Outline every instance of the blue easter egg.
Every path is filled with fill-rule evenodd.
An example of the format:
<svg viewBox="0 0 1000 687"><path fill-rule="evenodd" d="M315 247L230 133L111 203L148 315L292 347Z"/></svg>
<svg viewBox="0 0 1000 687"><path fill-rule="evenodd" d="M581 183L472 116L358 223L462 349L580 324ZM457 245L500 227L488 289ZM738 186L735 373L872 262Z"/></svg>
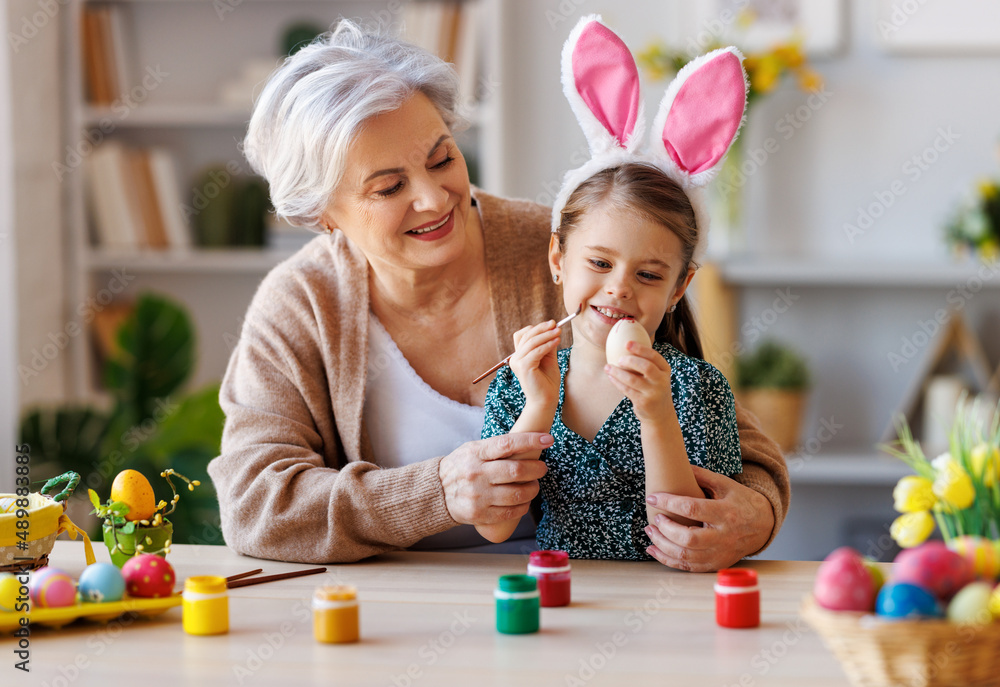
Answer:
<svg viewBox="0 0 1000 687"><path fill-rule="evenodd" d="M78 587L81 599L85 602L97 603L117 601L123 597L125 590L125 582L121 572L118 567L110 563L99 562L87 566L79 577Z"/></svg>
<svg viewBox="0 0 1000 687"><path fill-rule="evenodd" d="M883 586L876 600L876 613L881 616L897 619L923 617L941 617L943 613L940 605L932 593L921 587L910 583L890 582Z"/></svg>

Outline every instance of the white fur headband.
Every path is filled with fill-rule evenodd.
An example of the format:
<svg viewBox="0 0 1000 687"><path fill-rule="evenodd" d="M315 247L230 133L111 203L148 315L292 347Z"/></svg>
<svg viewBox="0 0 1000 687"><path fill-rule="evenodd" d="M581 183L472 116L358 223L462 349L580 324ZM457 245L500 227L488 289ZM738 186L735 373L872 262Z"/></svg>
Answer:
<svg viewBox="0 0 1000 687"><path fill-rule="evenodd" d="M620 38L603 23L599 15L589 15L581 19L568 38L562 52L562 77L563 89L587 139L592 158L581 167L567 172L553 208L552 231L557 230L567 199L579 185L598 172L629 162L642 162L660 169L686 192L694 208L699 238L693 259L699 262L705 253L709 223L704 187L715 177L745 118L748 81L742 66L743 55L734 47L715 50L688 63L670 84L659 106L646 151L639 149L645 126L638 70L631 53Z"/></svg>

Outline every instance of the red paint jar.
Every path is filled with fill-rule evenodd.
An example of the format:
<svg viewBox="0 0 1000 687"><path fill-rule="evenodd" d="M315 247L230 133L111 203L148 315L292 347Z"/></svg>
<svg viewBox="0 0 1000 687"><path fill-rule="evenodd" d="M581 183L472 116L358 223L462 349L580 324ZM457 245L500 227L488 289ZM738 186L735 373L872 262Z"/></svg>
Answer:
<svg viewBox="0 0 1000 687"><path fill-rule="evenodd" d="M730 628L750 628L760 626L760 599L757 572L751 569L731 568L718 571L715 587L716 611L716 621L719 626Z"/></svg>
<svg viewBox="0 0 1000 687"><path fill-rule="evenodd" d="M531 552L527 569L528 575L536 577L540 595L541 607L547 607L566 606L570 604L571 594L571 569L567 552L555 550L543 550Z"/></svg>

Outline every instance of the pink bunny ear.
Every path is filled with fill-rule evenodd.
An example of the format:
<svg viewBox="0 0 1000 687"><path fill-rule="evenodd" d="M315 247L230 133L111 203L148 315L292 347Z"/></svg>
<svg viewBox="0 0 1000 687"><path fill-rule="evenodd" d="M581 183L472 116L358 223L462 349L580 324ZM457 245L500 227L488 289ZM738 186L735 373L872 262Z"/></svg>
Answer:
<svg viewBox="0 0 1000 687"><path fill-rule="evenodd" d="M668 89L660 106L654 125L654 146L661 147L677 167L690 176L692 184L701 185L709 181L734 140L743 122L746 106L747 81L742 65L742 55L733 47L708 53L685 66Z"/></svg>
<svg viewBox="0 0 1000 687"><path fill-rule="evenodd" d="M632 54L619 37L601 22L599 15L590 15L582 19L574 29L564 47L562 58L562 75L564 91L587 137L593 155L617 148L634 151L641 137L637 132L637 127L641 122L641 107L639 74Z"/></svg>

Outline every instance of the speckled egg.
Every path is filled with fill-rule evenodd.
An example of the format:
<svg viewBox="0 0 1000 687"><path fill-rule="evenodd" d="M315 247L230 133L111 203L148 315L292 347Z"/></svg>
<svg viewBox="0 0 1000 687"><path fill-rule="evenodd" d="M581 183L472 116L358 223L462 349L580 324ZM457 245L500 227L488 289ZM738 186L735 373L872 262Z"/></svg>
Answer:
<svg viewBox="0 0 1000 687"><path fill-rule="evenodd" d="M16 575L8 572L0 572L0 610L5 611L14 611L20 591L21 584Z"/></svg>
<svg viewBox="0 0 1000 687"><path fill-rule="evenodd" d="M993 616L989 608L992 589L991 584L980 581L970 583L957 592L947 607L947 616L950 621L962 623L988 624L992 622Z"/></svg>
<svg viewBox="0 0 1000 687"><path fill-rule="evenodd" d="M131 558L123 565L121 570L126 586L126 590L131 596L147 598L156 598L168 596L172 593L176 578L173 569L163 557L152 554L141 554Z"/></svg>
<svg viewBox="0 0 1000 687"><path fill-rule="evenodd" d="M881 616L897 619L924 617L940 617L942 613L941 606L931 592L917 585L899 582L890 582L885 584L879 593L876 602L876 613Z"/></svg>
<svg viewBox="0 0 1000 687"><path fill-rule="evenodd" d="M66 573L54 567L44 567L31 573L28 585L31 601L36 607L43 608L47 607L52 608L70 606L76 603L76 587L73 579Z"/></svg>
<svg viewBox="0 0 1000 687"><path fill-rule="evenodd" d="M916 547L905 550L896 557L890 576L890 581L915 584L929 591L942 602L948 602L956 592L974 579L973 566L966 558L951 550L942 541L930 541Z"/></svg>
<svg viewBox="0 0 1000 687"><path fill-rule="evenodd" d="M868 611L872 609L875 597L875 586L872 576L867 569L860 554L850 547L842 547L829 554L818 569L813 592L816 602L821 606L830 610L841 611Z"/></svg>
<svg viewBox="0 0 1000 687"><path fill-rule="evenodd" d="M1000 556L993 542L982 537L967 535L958 537L948 543L948 547L964 558L972 565L975 577L983 580L995 581L1000 573Z"/></svg>
<svg viewBox="0 0 1000 687"><path fill-rule="evenodd" d="M121 571L112 563L97 562L86 567L80 576L78 585L81 601L93 603L101 603L121 600L125 591L125 582Z"/></svg>

